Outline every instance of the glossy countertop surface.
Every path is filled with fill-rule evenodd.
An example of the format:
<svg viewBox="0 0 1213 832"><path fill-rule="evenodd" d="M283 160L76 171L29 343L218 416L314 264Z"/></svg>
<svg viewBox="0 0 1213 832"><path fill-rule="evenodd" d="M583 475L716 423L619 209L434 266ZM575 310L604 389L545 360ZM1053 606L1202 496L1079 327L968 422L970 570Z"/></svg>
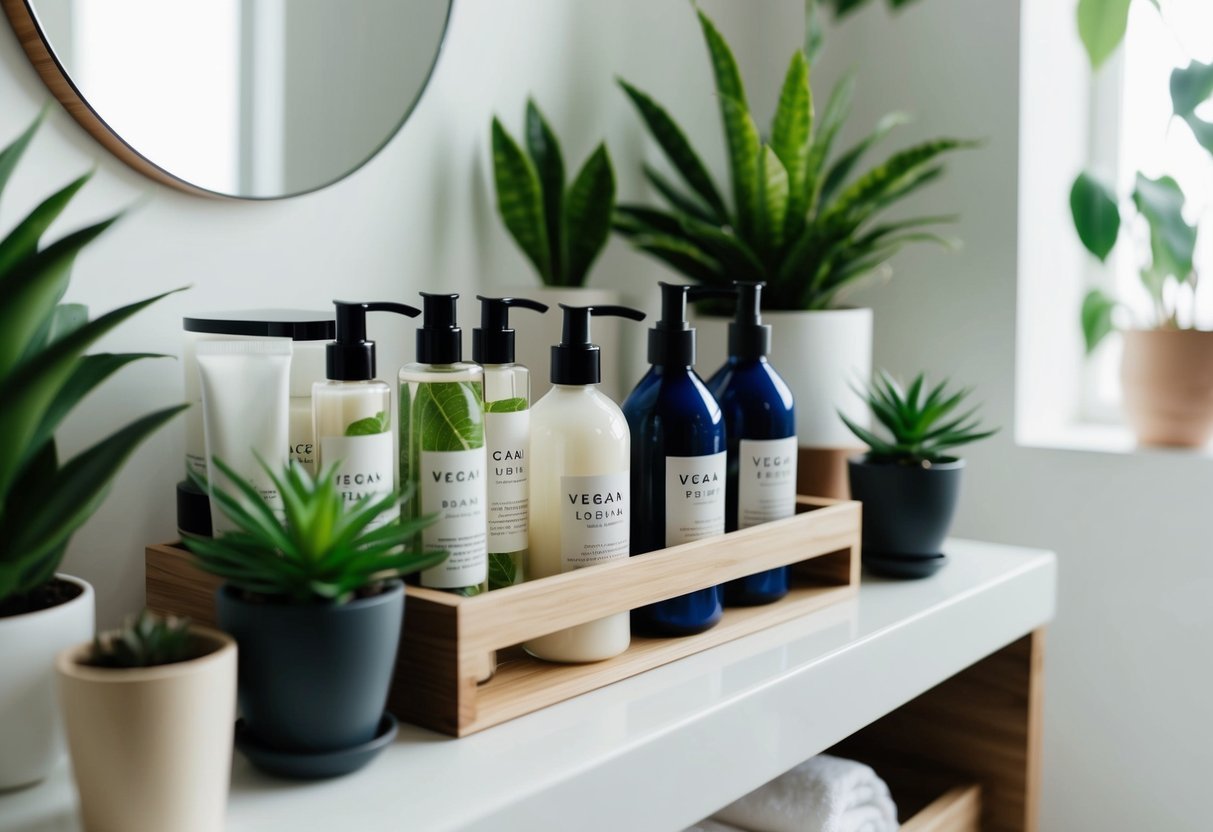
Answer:
<svg viewBox="0 0 1213 832"><path fill-rule="evenodd" d="M368 768L339 780L300 784L263 777L236 755L227 832L371 830L679 830L826 748L974 662L1048 622L1053 615L1056 578L1055 555L1039 550L957 540L948 542L951 563L937 575L921 581L899 582L864 576L858 597L809 616L729 643L460 740L402 724L398 741ZM76 832L73 785L66 763L40 786L0 796L0 832Z"/></svg>

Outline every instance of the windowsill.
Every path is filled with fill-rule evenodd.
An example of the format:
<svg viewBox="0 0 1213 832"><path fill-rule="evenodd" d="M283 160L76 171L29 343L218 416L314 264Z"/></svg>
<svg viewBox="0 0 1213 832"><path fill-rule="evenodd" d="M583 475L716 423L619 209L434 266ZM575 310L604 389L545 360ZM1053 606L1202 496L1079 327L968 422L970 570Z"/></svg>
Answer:
<svg viewBox="0 0 1213 832"><path fill-rule="evenodd" d="M1029 448L1116 454L1213 459L1213 446L1207 445L1200 448L1139 447L1130 429L1124 425L1092 423L1076 423L1070 425L1019 432L1015 440L1019 446Z"/></svg>

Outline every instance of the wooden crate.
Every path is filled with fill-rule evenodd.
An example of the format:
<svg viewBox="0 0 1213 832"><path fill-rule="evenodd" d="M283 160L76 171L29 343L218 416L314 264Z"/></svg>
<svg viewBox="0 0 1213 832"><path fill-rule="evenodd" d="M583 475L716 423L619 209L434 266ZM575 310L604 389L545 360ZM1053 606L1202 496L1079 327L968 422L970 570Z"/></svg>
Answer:
<svg viewBox="0 0 1213 832"><path fill-rule="evenodd" d="M776 624L797 618L857 593L860 563L860 506L856 502L801 498L798 516L636 557L590 567L469 598L409 585L404 631L388 708L403 719L453 736L464 736ZM538 661L510 648L536 637L786 564L791 565L792 589L783 600L766 606L728 609L718 626L692 637L661 639L634 637L628 651L604 662L566 665ZM152 546L147 549L147 605L154 610L186 615L201 623L214 622L213 595L219 580L196 569L188 553L177 546ZM476 684L491 652L499 651L498 671L488 683Z"/></svg>

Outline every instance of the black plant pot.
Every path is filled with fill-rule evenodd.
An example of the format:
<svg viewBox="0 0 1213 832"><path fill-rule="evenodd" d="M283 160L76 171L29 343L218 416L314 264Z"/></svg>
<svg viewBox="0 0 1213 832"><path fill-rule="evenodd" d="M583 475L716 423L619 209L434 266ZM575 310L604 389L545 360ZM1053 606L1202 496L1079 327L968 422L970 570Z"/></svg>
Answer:
<svg viewBox="0 0 1213 832"><path fill-rule="evenodd" d="M959 495L964 461L956 459L935 463L927 467L868 461L865 456L848 460L851 497L863 503L862 540L865 563L869 565L870 557L933 558L942 565L941 550L953 519Z"/></svg>
<svg viewBox="0 0 1213 832"><path fill-rule="evenodd" d="M217 591L219 625L237 640L239 653L238 700L245 730L261 744L282 751L309 754L340 751L371 742L380 727L394 667L404 612L404 587L396 580L381 594L340 605L318 604L278 604L247 600L227 585Z"/></svg>

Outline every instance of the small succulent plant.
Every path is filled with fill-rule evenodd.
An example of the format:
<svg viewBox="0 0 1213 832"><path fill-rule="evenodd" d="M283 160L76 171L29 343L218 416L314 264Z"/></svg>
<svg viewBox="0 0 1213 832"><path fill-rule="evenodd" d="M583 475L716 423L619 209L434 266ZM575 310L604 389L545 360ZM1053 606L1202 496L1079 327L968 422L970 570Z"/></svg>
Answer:
<svg viewBox="0 0 1213 832"><path fill-rule="evenodd" d="M85 663L91 666L107 668L138 668L153 667L187 661L197 656L188 620L169 616L160 616L145 609L136 616L129 618L122 628L97 635Z"/></svg>
<svg viewBox="0 0 1213 832"><path fill-rule="evenodd" d="M952 449L992 436L998 429L983 429L975 406L957 415L958 407L972 393L971 389L949 390L947 380L933 387L928 386L925 375L921 373L905 389L883 369L863 388L857 391L864 397L873 414L890 436L888 440L872 431L859 426L840 412L840 416L849 429L869 447L868 461L924 466L948 460Z"/></svg>
<svg viewBox="0 0 1213 832"><path fill-rule="evenodd" d="M212 538L186 534L184 543L194 554L201 569L218 576L246 594L292 603L345 603L360 594L373 594L385 581L433 567L446 559L446 552L414 552L411 548L421 529L433 522L434 516L394 521L374 528L372 522L398 505L403 495L398 491L385 495L368 495L348 504L335 483L334 466L321 471L314 479L294 460L281 474L262 463L282 498L286 511L281 518L261 494L220 459L212 460L236 487L238 495L216 489L213 495L221 511L237 526L237 530Z"/></svg>

